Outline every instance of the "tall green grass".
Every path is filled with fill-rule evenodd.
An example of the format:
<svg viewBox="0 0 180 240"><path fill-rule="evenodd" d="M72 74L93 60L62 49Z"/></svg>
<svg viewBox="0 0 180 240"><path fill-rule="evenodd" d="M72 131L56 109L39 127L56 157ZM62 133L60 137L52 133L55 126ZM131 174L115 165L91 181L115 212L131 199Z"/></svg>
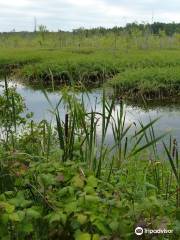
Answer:
<svg viewBox="0 0 180 240"><path fill-rule="evenodd" d="M101 112L94 108L86 109L83 97L79 100L74 92L66 88L56 107L52 105L45 90L44 94L49 104L55 123L43 120L39 123L35 123L32 119L26 119L26 123L19 121L21 113L18 108L22 104L16 101L17 96L13 98L6 79L5 83L6 89L1 97L4 108L0 108L3 112L4 122L1 121L1 128L9 138L0 138L0 204L1 208L0 223L1 229L0 236L6 239L28 239L42 239L42 233L44 239L65 238L78 240L79 236L91 238L95 236L98 240L101 236L112 237L117 236L123 239L134 239L134 226L143 224L148 227L150 223L153 228L159 228L163 220L166 228L170 227L175 230L173 237L178 235L179 187L179 155L176 141L170 140L170 145L164 144L165 153L159 152L157 145L165 135L157 136L154 127L158 119L151 120L145 126L142 121L138 121L132 134L133 125L126 125L126 114L125 107L122 100L119 110L115 108L115 99L109 100L104 90L101 102ZM111 146L107 146L108 129L112 130L113 141ZM61 114L60 107L64 107L66 111L65 116ZM23 126L22 133L18 134L19 129Z"/></svg>
<svg viewBox="0 0 180 240"><path fill-rule="evenodd" d="M54 108L48 97L48 94L44 91L45 96L49 103L52 109L51 112L55 115L56 123L56 129L60 148L63 152L63 161L67 161L69 159L73 159L74 151L76 148L76 144L81 148L79 153L83 162L86 162L90 169L95 172L97 177L100 177L102 169L107 164L111 164L112 162L108 163L109 158L115 159L114 164L120 168L122 162L147 149L152 148L155 156L156 152L156 144L164 135L155 137L153 126L158 119L152 120L146 125L140 122L139 127L134 133L133 137L129 137L129 131L132 127L132 125L126 126L126 114L123 101L121 103L119 112L118 109L114 116L115 103L115 99L109 100L104 89L102 97L102 101L101 112L97 112L96 108L88 112L85 107L83 99L78 100L75 93L69 93L65 90L62 97ZM63 120L60 114L59 107L61 104L65 104L66 110L67 112ZM107 145L107 134L108 130L112 131L112 141L111 146Z"/></svg>
<svg viewBox="0 0 180 240"><path fill-rule="evenodd" d="M180 75L180 71L178 66L167 66L165 67L153 67L145 68L129 69L124 72L117 75L109 81L110 85L113 86L117 94L130 98L134 99L138 97L143 97L147 99L155 99L174 98L179 97Z"/></svg>

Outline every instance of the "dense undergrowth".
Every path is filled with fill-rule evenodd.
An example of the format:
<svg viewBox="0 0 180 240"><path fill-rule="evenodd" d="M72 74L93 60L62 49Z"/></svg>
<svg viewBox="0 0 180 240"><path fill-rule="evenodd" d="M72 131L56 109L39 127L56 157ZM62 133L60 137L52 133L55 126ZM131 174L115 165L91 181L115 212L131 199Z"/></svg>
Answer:
<svg viewBox="0 0 180 240"><path fill-rule="evenodd" d="M123 102L120 102L120 111L116 111L115 100L109 101L104 93L102 97L102 112L91 109L86 110L83 99L78 101L74 92L69 93L69 89L65 89L57 106L53 106L44 90L45 97L49 103L55 123L51 123L44 120L36 124L31 118L31 114L23 115L26 111L23 99L16 93L15 89L9 88L6 80L4 92L0 97L0 212L0 238L8 240L38 239L73 239L77 240L120 239L135 239L134 229L138 226L149 229L172 229L174 234L156 235L143 235L143 239L178 239L180 228L179 164L178 150L176 140L170 139L169 144L164 144L164 152L159 153L157 144L164 136L156 136L153 126L159 119L151 120L146 126L140 121L134 124L134 134L129 135L129 131L133 126L126 124L126 116ZM106 145L106 136L108 128L111 128L114 141L112 146ZM68 112L63 117L58 109L62 104Z"/></svg>

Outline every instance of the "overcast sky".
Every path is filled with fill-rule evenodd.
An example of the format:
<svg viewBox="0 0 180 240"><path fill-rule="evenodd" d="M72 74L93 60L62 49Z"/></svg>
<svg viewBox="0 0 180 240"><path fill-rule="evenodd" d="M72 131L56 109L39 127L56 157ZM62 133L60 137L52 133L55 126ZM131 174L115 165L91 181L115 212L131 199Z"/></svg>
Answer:
<svg viewBox="0 0 180 240"><path fill-rule="evenodd" d="M171 22L173 21L180 22L180 0L0 0L0 31L10 31L14 29L18 31L24 30L33 31L34 27L34 17L37 17L37 24L42 24L47 26L51 30L56 30L60 29L67 30L71 30L75 28L82 27L90 28L100 26L108 27L124 25L128 22L152 22L152 18L154 21Z"/></svg>

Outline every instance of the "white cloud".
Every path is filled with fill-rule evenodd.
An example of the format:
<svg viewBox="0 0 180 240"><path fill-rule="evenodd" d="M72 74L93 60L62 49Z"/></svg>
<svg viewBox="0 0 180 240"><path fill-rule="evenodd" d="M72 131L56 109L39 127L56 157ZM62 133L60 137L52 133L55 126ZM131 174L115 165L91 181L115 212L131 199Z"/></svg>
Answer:
<svg viewBox="0 0 180 240"><path fill-rule="evenodd" d="M28 6L30 3L31 5L31 1L27 0L19 0L15 1L11 0L6 1L0 0L0 4L1 8L4 7L8 7L13 8L11 7L20 8L18 7L23 8L24 6Z"/></svg>
<svg viewBox="0 0 180 240"><path fill-rule="evenodd" d="M152 17L152 12L154 12L154 19L157 21L173 21L180 22L180 1L178 0L165 1L161 0L5 0L0 0L0 31L7 31L13 28L17 30L33 30L33 18L36 16L38 23L47 25L47 27L53 30L62 29L68 29L70 30L81 26L88 27L93 27L100 26L111 27L115 25L122 25L128 22L136 21L143 22L141 21L150 22Z"/></svg>

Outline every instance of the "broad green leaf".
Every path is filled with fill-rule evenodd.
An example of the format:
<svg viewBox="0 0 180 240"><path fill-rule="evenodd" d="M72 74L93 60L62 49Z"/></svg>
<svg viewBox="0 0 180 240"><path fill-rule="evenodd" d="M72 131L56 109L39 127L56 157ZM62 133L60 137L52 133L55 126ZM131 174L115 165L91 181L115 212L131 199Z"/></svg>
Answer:
<svg viewBox="0 0 180 240"><path fill-rule="evenodd" d="M75 201L73 202L71 202L65 205L65 211L70 214L71 213L78 211L77 210L77 202Z"/></svg>
<svg viewBox="0 0 180 240"><path fill-rule="evenodd" d="M83 188L84 186L84 182L83 178L79 175L75 175L77 176L73 177L72 181L72 185L75 187L79 188Z"/></svg>
<svg viewBox="0 0 180 240"><path fill-rule="evenodd" d="M52 174L41 174L40 179L40 180L45 186L54 185L56 182L55 176Z"/></svg>
<svg viewBox="0 0 180 240"><path fill-rule="evenodd" d="M97 187L98 183L98 181L96 177L92 176L88 177L87 181L87 185L94 188Z"/></svg>
<svg viewBox="0 0 180 240"><path fill-rule="evenodd" d="M11 198L13 199L9 200L9 204L10 203L16 206L17 207L19 207L24 208L29 206L32 202L28 200L27 201L24 197L24 193L22 192L18 192L15 198Z"/></svg>
<svg viewBox="0 0 180 240"><path fill-rule="evenodd" d="M18 215L21 222L24 220L25 216L25 211L21 210L23 211L18 211L16 212Z"/></svg>
<svg viewBox="0 0 180 240"><path fill-rule="evenodd" d="M88 194L94 194L95 193L95 189L94 188L90 186L86 186L84 189L84 191Z"/></svg>
<svg viewBox="0 0 180 240"><path fill-rule="evenodd" d="M119 226L119 222L117 221L112 221L109 225L110 227L113 232L117 231Z"/></svg>
<svg viewBox="0 0 180 240"><path fill-rule="evenodd" d="M86 223L87 221L87 216L83 214L77 214L76 217L77 217L77 221L82 225Z"/></svg>
<svg viewBox="0 0 180 240"><path fill-rule="evenodd" d="M26 233L30 233L34 231L33 226L31 223L26 223L22 224L22 232Z"/></svg>
<svg viewBox="0 0 180 240"><path fill-rule="evenodd" d="M10 214L14 212L15 208L15 206L5 202L0 202L0 209L4 209L5 211L6 212Z"/></svg>
<svg viewBox="0 0 180 240"><path fill-rule="evenodd" d="M33 208L28 208L26 211L27 216L34 219L38 219L41 218L41 212L36 209L32 207Z"/></svg>
<svg viewBox="0 0 180 240"><path fill-rule="evenodd" d="M88 233L83 233L79 231L79 232L75 234L75 240L91 240L91 235Z"/></svg>
<svg viewBox="0 0 180 240"><path fill-rule="evenodd" d="M5 195L11 197L9 196L13 196L14 192L12 191L8 191L4 193Z"/></svg>
<svg viewBox="0 0 180 240"><path fill-rule="evenodd" d="M98 196L86 195L85 197L85 201L88 203L98 203L99 201L99 197Z"/></svg>
<svg viewBox="0 0 180 240"><path fill-rule="evenodd" d="M95 225L102 234L107 235L110 233L110 232L106 225L100 221L98 220L97 220L92 224Z"/></svg>
<svg viewBox="0 0 180 240"><path fill-rule="evenodd" d="M9 214L5 213L6 214L1 214L0 221L1 219L1 223L6 224L8 224L9 218Z"/></svg>
<svg viewBox="0 0 180 240"><path fill-rule="evenodd" d="M100 240L100 236L97 234L93 234L92 240Z"/></svg>
<svg viewBox="0 0 180 240"><path fill-rule="evenodd" d="M64 224L64 226L67 220L67 216L63 213L59 211L60 212L56 211L58 212L54 212L49 214L44 218L48 220L50 224L54 223L55 222L60 222Z"/></svg>
<svg viewBox="0 0 180 240"><path fill-rule="evenodd" d="M60 222L61 218L60 214L56 213L51 213L53 214L50 214L49 218L49 222L50 224L54 222Z"/></svg>
<svg viewBox="0 0 180 240"><path fill-rule="evenodd" d="M14 222L20 222L21 220L20 215L19 217L18 213L12 213L10 214L9 215L9 219Z"/></svg>

